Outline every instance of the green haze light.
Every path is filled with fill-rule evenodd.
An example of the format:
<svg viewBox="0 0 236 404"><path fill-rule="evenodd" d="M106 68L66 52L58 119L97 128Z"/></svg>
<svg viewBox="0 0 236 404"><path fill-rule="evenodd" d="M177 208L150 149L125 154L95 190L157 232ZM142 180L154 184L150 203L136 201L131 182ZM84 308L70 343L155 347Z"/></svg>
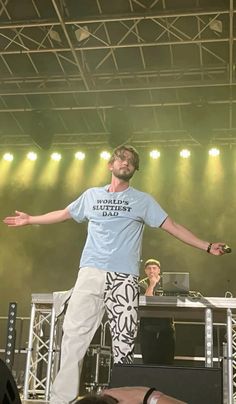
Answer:
<svg viewBox="0 0 236 404"><path fill-rule="evenodd" d="M37 158L37 154L36 153L31 151L31 153L30 151L27 155L27 158L32 161L35 161Z"/></svg>
<svg viewBox="0 0 236 404"><path fill-rule="evenodd" d="M108 152L106 151L102 151L104 152L101 152L100 157L105 160L109 160L111 156L112 155Z"/></svg>
<svg viewBox="0 0 236 404"><path fill-rule="evenodd" d="M60 161L62 156L61 155L60 153L55 152L51 154L51 159L55 161Z"/></svg>
<svg viewBox="0 0 236 404"><path fill-rule="evenodd" d="M208 153L209 153L210 156L214 156L214 157L219 155L220 154L220 150L217 148L211 148Z"/></svg>
<svg viewBox="0 0 236 404"><path fill-rule="evenodd" d="M186 149L184 149L180 151L180 156L183 158L188 158L192 155L191 154L190 150Z"/></svg>
<svg viewBox="0 0 236 404"><path fill-rule="evenodd" d="M152 150L149 154L152 159L158 159L160 156L160 151L156 150Z"/></svg>
<svg viewBox="0 0 236 404"><path fill-rule="evenodd" d="M3 159L6 161L10 161L8 162L13 161L13 157L14 158L12 154L10 153L6 153L3 155Z"/></svg>
<svg viewBox="0 0 236 404"><path fill-rule="evenodd" d="M75 157L77 160L81 160L81 161L85 159L85 153L79 151L75 153Z"/></svg>

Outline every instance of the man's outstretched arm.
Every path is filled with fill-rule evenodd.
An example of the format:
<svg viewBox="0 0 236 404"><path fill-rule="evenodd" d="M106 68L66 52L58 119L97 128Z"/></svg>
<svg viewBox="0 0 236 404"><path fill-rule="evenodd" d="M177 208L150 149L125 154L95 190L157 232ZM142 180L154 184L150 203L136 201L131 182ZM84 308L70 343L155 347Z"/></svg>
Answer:
<svg viewBox="0 0 236 404"><path fill-rule="evenodd" d="M28 214L23 212L15 211L15 216L11 216L7 217L3 220L4 223L10 227L15 227L28 225L39 224L50 224L62 222L71 218L70 214L67 208L66 208L62 210L53 211L42 215L36 216L32 216Z"/></svg>
<svg viewBox="0 0 236 404"><path fill-rule="evenodd" d="M183 226L175 222L169 217L167 217L167 219L162 223L161 228L183 242L197 248L207 251L212 254L215 255L222 255L225 253L222 248L222 247L226 244L222 242L212 243L207 242L209 241L204 241L200 239L196 236L190 231Z"/></svg>

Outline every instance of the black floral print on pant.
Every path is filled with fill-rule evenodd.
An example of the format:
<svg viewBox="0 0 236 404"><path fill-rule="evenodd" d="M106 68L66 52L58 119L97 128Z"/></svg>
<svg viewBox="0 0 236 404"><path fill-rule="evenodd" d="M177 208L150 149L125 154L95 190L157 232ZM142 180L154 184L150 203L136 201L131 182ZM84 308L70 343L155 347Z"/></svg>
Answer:
<svg viewBox="0 0 236 404"><path fill-rule="evenodd" d="M107 275L104 297L105 305L108 317L112 339L113 358L115 363L132 363L133 359L134 343L137 333L138 294L139 296L138 287L138 277L126 274L108 272Z"/></svg>

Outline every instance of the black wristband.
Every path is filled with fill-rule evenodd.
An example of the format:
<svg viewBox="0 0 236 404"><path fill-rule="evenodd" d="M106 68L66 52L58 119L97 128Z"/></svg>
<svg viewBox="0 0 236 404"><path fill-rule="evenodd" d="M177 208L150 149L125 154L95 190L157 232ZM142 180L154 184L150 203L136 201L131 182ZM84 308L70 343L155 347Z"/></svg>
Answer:
<svg viewBox="0 0 236 404"><path fill-rule="evenodd" d="M210 252L212 246L212 243L209 243L208 247L207 248L207 253L211 253Z"/></svg>
<svg viewBox="0 0 236 404"><path fill-rule="evenodd" d="M151 395L156 389L157 388L153 387L149 389L146 393L143 400L143 404L147 404L148 403L148 399Z"/></svg>

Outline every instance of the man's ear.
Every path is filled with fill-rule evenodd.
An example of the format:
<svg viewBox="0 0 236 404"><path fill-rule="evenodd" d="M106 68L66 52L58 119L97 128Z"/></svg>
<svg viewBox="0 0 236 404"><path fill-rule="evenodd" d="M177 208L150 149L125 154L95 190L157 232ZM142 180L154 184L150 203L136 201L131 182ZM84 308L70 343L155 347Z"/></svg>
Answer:
<svg viewBox="0 0 236 404"><path fill-rule="evenodd" d="M111 172L113 169L113 164L112 163L108 163L108 168Z"/></svg>

